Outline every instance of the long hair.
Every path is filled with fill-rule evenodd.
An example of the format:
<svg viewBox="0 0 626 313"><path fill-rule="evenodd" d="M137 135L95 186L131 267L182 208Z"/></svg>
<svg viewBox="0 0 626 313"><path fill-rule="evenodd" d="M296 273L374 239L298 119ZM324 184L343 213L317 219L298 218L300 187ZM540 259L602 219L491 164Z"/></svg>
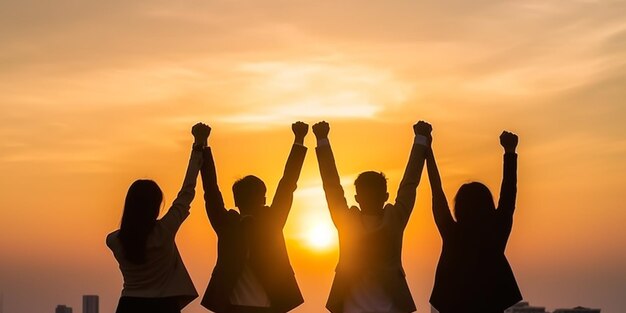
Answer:
<svg viewBox="0 0 626 313"><path fill-rule="evenodd" d="M455 197L455 201L454 212L456 221L460 224L471 226L485 225L490 222L496 211L493 197L488 187L481 183L477 182L471 182L465 184L460 187Z"/></svg>
<svg viewBox="0 0 626 313"><path fill-rule="evenodd" d="M120 230L118 237L120 240L123 252L126 258L131 262L137 264L142 264L145 260L147 238L155 225L163 198L162 191L154 181L142 179L134 182L130 187L126 196Z"/></svg>

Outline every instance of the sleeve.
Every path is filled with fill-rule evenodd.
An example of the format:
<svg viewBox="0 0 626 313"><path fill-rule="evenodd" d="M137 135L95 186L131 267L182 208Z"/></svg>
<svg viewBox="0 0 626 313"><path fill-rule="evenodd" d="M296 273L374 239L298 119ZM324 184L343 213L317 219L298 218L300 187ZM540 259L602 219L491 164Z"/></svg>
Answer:
<svg viewBox="0 0 626 313"><path fill-rule="evenodd" d="M517 153L505 153L504 156L503 173L503 177L498 205L498 212L512 218L515 208L517 188Z"/></svg>
<svg viewBox="0 0 626 313"><path fill-rule="evenodd" d="M449 233L452 232L456 224L452 217L446 197L442 187L442 183L435 159L432 149L428 154L427 159L427 168L432 194L432 209L435 222L440 234L444 239L447 238Z"/></svg>
<svg viewBox="0 0 626 313"><path fill-rule="evenodd" d="M398 210L403 226L407 223L414 206L416 198L416 190L419 184L424 165L427 148L424 144L417 143L417 137L412 147L406 168L398 189L398 193L395 202L394 209Z"/></svg>
<svg viewBox="0 0 626 313"><path fill-rule="evenodd" d="M297 144L294 144L291 149L288 159L286 163L283 175L279 183L271 205L271 210L276 216L281 225L285 224L293 202L293 194L297 187L297 182L299 178L307 150L305 146Z"/></svg>
<svg viewBox="0 0 626 313"><path fill-rule="evenodd" d="M205 206L208 218L214 230L219 233L226 223L227 214L222 195L218 187L216 169L213 156L212 155L212 151L210 147L206 147L203 151L203 162L201 170L201 174L204 193Z"/></svg>
<svg viewBox="0 0 626 313"><path fill-rule="evenodd" d="M340 183L340 178L337 170L333 153L329 143L319 145L316 149L320 172L327 202L331 217L336 227L342 224L343 220L347 217L349 210L344 194L344 191Z"/></svg>
<svg viewBox="0 0 626 313"><path fill-rule="evenodd" d="M197 178L202 162L202 152L194 149L192 151L190 159L181 189L169 210L161 220L162 225L168 230L173 233L177 232L180 226L189 214L190 205L194 197Z"/></svg>

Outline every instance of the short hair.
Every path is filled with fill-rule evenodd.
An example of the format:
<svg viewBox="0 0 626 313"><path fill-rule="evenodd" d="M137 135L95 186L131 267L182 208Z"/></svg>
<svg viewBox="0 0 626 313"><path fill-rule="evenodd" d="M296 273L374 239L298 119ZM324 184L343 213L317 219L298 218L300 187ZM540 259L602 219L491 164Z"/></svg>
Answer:
<svg viewBox="0 0 626 313"><path fill-rule="evenodd" d="M244 206L254 204L255 199L261 199L265 197L266 187L263 181L259 178L253 175L248 175L238 180L233 184L232 189L234 197L235 203L238 206Z"/></svg>
<svg viewBox="0 0 626 313"><path fill-rule="evenodd" d="M358 194L358 190L363 190L367 192L371 192L374 191L383 193L387 193L387 179L383 172L379 172L371 171L367 171L358 175L358 176L354 183Z"/></svg>

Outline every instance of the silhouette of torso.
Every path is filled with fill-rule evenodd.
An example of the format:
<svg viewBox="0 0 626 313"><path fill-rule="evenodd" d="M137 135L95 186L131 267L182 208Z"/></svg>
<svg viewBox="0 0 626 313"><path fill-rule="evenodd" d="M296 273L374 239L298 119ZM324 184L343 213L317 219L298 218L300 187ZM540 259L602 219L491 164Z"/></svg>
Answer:
<svg viewBox="0 0 626 313"><path fill-rule="evenodd" d="M338 231L340 255L334 279L326 306L332 313L341 313L357 299L351 299L358 290L363 288L363 284L371 284L372 288L365 286L366 293L379 295L382 303L389 299L392 305L385 312L412 312L416 310L405 276L401 260L403 233L414 205L416 196L416 190L424 163L425 147L418 144L413 145L405 172L399 187L395 203L384 205L380 226L369 229L364 224L362 213L357 207L348 207L341 184L330 145L326 143L317 146L316 150L325 193L332 219ZM362 312L369 312L363 308Z"/></svg>
<svg viewBox="0 0 626 313"><path fill-rule="evenodd" d="M468 313L501 312L521 300L522 296L509 263L505 256L505 249L512 228L516 189L515 185L516 177L516 155L505 155L505 176L498 208L490 217L482 220L480 224L469 227L456 222L442 223L438 225L443 241L442 251L436 271L435 282L430 300L431 304L441 313Z"/></svg>
<svg viewBox="0 0 626 313"><path fill-rule="evenodd" d="M340 259L337 269L337 273L346 272L349 282L347 287L343 309L345 313L360 312L405 312L396 308L396 303L402 303L403 299L395 297L391 291L403 285L404 273L401 262L402 230L394 221L392 205L388 204L380 216L363 215L355 206L351 208L351 219L341 228L340 237L341 254L346 257Z"/></svg>
<svg viewBox="0 0 626 313"><path fill-rule="evenodd" d="M256 215L242 217L238 211L224 209L223 199L217 185L214 163L210 148L205 149L204 158L205 162L201 171L207 209L211 223L218 237L218 258L209 283L203 298L201 304L210 310L219 313L232 311L233 292L247 266L254 278L258 281L269 301L271 311L278 313L287 312L304 302L288 257L283 231L284 224L291 205L292 197L304 158L306 151L306 147L294 145L286 165L285 174L278 187L272 206L264 206Z"/></svg>

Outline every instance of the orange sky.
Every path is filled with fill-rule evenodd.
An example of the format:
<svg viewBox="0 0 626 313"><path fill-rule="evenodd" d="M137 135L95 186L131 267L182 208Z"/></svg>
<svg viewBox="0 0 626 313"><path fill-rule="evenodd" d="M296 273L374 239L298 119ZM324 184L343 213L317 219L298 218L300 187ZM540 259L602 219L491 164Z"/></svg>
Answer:
<svg viewBox="0 0 626 313"><path fill-rule="evenodd" d="M582 306L599 307L606 313L619 313L626 305L623 293L626 288L626 209L621 198L625 181L626 119L626 5L621 1L526 1L519 3L485 0L468 2L450 1L319 2L270 0L252 4L241 1L56 1L43 4L30 0L0 2L0 252L0 286L6 312L51 312L57 304L68 304L79 312L82 294L100 294L103 313L113 311L121 286L121 275L103 240L106 234L118 227L125 193L132 180L144 177L156 180L165 192L166 205L170 205L180 185L191 141L189 128L200 120L214 127L210 142L214 149L220 184L228 206L233 206L230 184L249 173L265 179L271 198L293 138L288 126L296 119L312 123L323 119L332 123L330 135L349 203L354 204L352 181L363 170L385 171L393 198L413 139L411 125L420 118L433 123L436 149L447 195L450 200L462 182L481 180L497 195L501 170L501 151L497 137L504 128L520 134L520 155L518 208L507 254L526 300L549 308ZM306 236L312 227L330 228L314 152L315 140L310 133L305 144L310 147L285 231L292 263L307 302L295 313L322 313L337 257L335 246L323 251L312 248ZM429 312L428 300L441 244L430 213L430 191L425 174L405 237L403 260L418 311ZM203 293L215 261L216 242L199 197L176 240L199 292ZM185 312L205 312L196 300Z"/></svg>

